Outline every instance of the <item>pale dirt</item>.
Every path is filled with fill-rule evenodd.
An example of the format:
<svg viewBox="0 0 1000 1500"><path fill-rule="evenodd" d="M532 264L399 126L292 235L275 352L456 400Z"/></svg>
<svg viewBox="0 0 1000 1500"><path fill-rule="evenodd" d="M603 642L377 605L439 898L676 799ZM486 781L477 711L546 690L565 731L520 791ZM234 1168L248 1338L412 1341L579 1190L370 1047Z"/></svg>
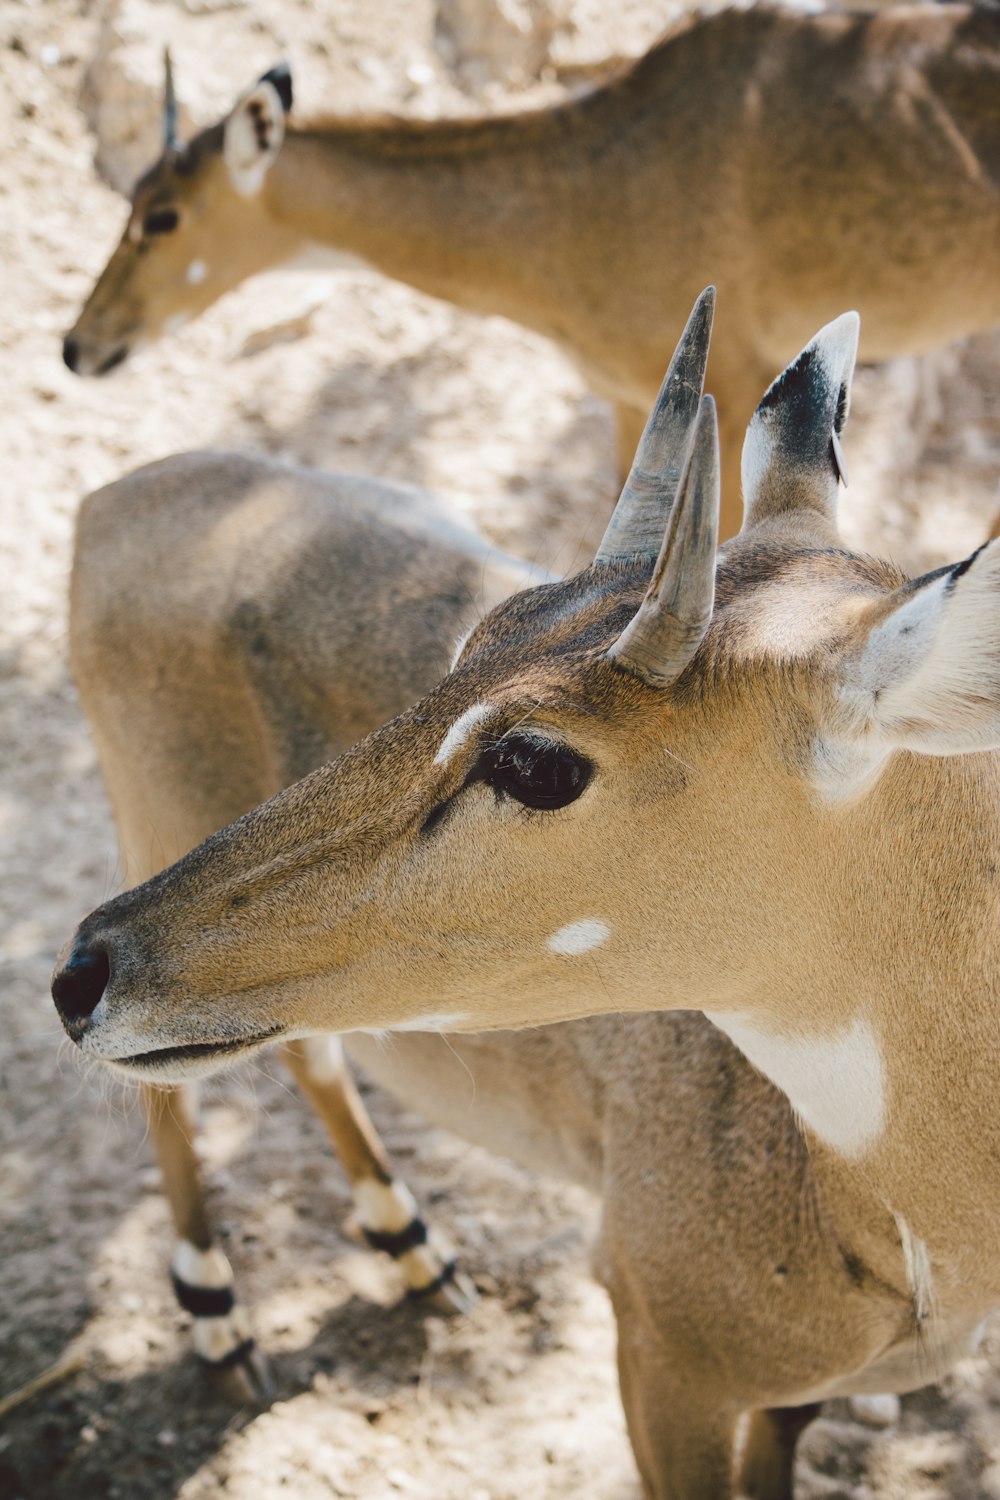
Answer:
<svg viewBox="0 0 1000 1500"><path fill-rule="evenodd" d="M0 242L3 258L0 760L2 867L0 1053L1 1398L71 1348L83 1354L84 1371L0 1421L0 1497L53 1497L413 1497L417 1500L628 1500L638 1488L617 1399L609 1309L586 1271L591 1203L432 1130L376 1092L369 1096L378 1126L428 1212L452 1235L484 1296L467 1319L425 1318L400 1301L393 1267L344 1236L349 1195L312 1116L275 1069L221 1080L206 1096L203 1137L212 1205L261 1340L274 1359L281 1399L269 1412L233 1411L207 1388L165 1279L168 1224L138 1113L99 1077L83 1077L60 1035L46 990L52 959L79 916L116 887L115 835L64 658L66 582L73 512L82 492L136 464L184 447L241 444L327 466L419 481L449 493L502 544L568 567L599 534L613 483L610 416L553 349L501 320L476 320L370 275L281 273L253 282L184 332L104 382L79 382L61 367L58 342L121 228L123 204L94 174L95 141L79 108L84 67L98 49L98 13L70 0L0 5ZM189 117L206 120L285 50L294 59L301 102L433 111L494 104L545 69L544 93L558 93L566 69L646 45L671 13L664 3L564 5L576 26L543 36L551 8L512 0L444 4L437 47L431 0L266 0L128 0L85 93L109 169L127 175L126 138L140 136L163 39L171 37ZM1000 499L1000 337L859 377L849 444L848 534L917 568L959 557L976 545ZM1000 1324L945 1387L908 1398L899 1428L867 1429L836 1404L803 1443L798 1494L808 1500L1000 1496Z"/></svg>

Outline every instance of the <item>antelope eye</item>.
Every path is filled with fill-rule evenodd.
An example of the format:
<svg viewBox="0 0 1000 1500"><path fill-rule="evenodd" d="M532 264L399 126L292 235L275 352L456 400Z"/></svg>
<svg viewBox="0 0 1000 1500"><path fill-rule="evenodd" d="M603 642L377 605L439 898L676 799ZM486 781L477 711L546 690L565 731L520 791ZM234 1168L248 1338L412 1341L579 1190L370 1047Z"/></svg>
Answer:
<svg viewBox="0 0 1000 1500"><path fill-rule="evenodd" d="M508 796L533 809L554 810L570 804L580 796L589 782L593 769L591 762L566 746L533 736L516 734L507 736L485 754L480 764L479 776L499 794Z"/></svg>
<svg viewBox="0 0 1000 1500"><path fill-rule="evenodd" d="M146 216L143 222L143 232L148 235L156 235L170 233L176 229L179 221L178 211L172 208L162 208L150 211Z"/></svg>

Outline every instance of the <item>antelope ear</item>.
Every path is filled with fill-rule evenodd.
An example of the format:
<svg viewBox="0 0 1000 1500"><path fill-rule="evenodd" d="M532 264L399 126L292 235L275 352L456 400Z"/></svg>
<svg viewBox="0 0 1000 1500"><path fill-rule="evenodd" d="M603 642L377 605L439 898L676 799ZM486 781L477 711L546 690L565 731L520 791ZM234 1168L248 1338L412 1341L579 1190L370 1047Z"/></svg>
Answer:
<svg viewBox="0 0 1000 1500"><path fill-rule="evenodd" d="M285 114L290 113L293 105L293 88L291 67L287 60L281 60L261 76L260 83L271 83L278 93Z"/></svg>
<svg viewBox="0 0 1000 1500"><path fill-rule="evenodd" d="M291 100L290 72L277 68L272 70L239 100L225 123L223 145L223 153L234 189L243 196L254 196L260 189L267 173L277 156L284 137L286 102Z"/></svg>
<svg viewBox="0 0 1000 1500"><path fill-rule="evenodd" d="M823 758L832 769L841 760L863 779L880 765L891 750L902 749L930 755L954 755L1000 747L1000 542L986 544L966 560L907 584L868 608L847 647L839 674L837 719Z"/></svg>
<svg viewBox="0 0 1000 1500"><path fill-rule="evenodd" d="M744 501L744 532L768 518L803 509L816 511L831 521L835 521L838 481L848 482L839 440L848 416L851 380L856 359L860 321L856 312L848 312L826 325L766 391L749 425L742 453L742 482Z"/></svg>

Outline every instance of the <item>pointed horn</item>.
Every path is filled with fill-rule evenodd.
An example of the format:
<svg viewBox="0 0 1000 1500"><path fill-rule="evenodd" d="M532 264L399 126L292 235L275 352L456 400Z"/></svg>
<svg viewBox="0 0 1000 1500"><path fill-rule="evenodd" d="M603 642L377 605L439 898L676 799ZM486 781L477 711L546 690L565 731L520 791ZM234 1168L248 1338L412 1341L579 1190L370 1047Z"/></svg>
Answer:
<svg viewBox="0 0 1000 1500"><path fill-rule="evenodd" d="M164 135L164 152L178 151L180 145L178 134L178 116L171 55L169 47L164 47L164 68L165 74L163 119Z"/></svg>
<svg viewBox="0 0 1000 1500"><path fill-rule="evenodd" d="M679 485L703 389L716 297L714 286L707 287L699 296L676 348L656 402L642 435L627 479L594 561L602 565L641 554L656 556L663 538L665 525Z"/></svg>
<svg viewBox="0 0 1000 1500"><path fill-rule="evenodd" d="M712 618L720 499L720 463L717 419L714 400L709 395L701 401L690 453L650 586L637 612L607 655L625 670L656 687L666 687L685 669L700 645Z"/></svg>

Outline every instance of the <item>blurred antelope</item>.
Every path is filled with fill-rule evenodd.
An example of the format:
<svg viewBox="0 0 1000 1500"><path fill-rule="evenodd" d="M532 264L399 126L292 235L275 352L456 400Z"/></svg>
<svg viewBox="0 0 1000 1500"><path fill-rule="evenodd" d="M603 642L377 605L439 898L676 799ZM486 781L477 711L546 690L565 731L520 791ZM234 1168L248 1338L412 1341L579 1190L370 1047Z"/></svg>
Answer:
<svg viewBox="0 0 1000 1500"><path fill-rule="evenodd" d="M712 382L723 411L723 536L740 527L739 448L759 391L816 326L846 305L862 309L868 361L919 353L1000 321L1000 13L966 6L916 5L877 14L810 14L764 6L692 17L615 80L549 108L484 119L286 119L293 91L286 67L267 72L225 119L180 145L168 89L164 155L137 185L123 237L64 344L65 363L81 373L101 373L213 302L253 273L289 260L312 243L332 247L432 295L481 313L502 314L557 341L593 389L616 405L626 466L658 386L676 329L706 278L720 285L728 317L713 356Z"/></svg>
<svg viewBox="0 0 1000 1500"><path fill-rule="evenodd" d="M918 580L842 546L834 514L858 323L850 313L825 328L763 396L744 447L745 526L715 558L718 458L712 402L700 399L712 304L707 294L695 308L595 562L572 580L543 583L502 603L464 640L451 673L419 703L143 884L99 908L79 927L54 976L55 1005L80 1050L134 1079L175 1086L279 1038L312 1057L317 1032L399 1031L395 1056L363 1046L364 1061L421 1109L489 1144L600 1186L603 1207L599 1265L617 1314L622 1398L646 1492L656 1500L789 1495L794 1437L825 1397L919 1387L973 1346L979 1322L1000 1300L996 990L1000 796L1000 544ZM319 754L324 697L312 665L323 627L284 650L269 606L260 669L228 621L248 590L271 600L269 553L259 583L241 561L213 567L175 547L178 608L162 609L148 562L164 550L138 514L129 564L116 556L115 535L148 478L94 498L84 513L75 584L75 652L107 685L85 692L92 713L147 652L152 673L176 658L181 727L128 711L167 797L181 810L227 780L253 763L255 724L274 724L275 776L295 769L296 736ZM124 668L91 650L109 611L130 651ZM353 648L364 669L385 671L386 632L376 628ZM191 485L184 513L214 537L225 538ZM525 1036L465 1032L560 1021L572 1023ZM186 603L222 575L225 606ZM262 684L242 705L220 695L228 682ZM411 1030L448 1032L457 1062ZM290 602L302 609L295 568L277 562ZM661 1012L668 1006L706 1013L575 1019L603 1012ZM754 1413L736 1477L737 1423ZM478 1110L471 1109L464 1063L474 1072Z"/></svg>
<svg viewBox="0 0 1000 1500"><path fill-rule="evenodd" d="M359 478L326 475L247 455L192 453L148 466L88 498L81 511L72 589L71 662L94 733L118 828L126 882L143 880L219 827L400 711L445 670L455 641L492 603L546 575L491 548L479 535L449 519L423 491ZM426 1227L405 1184L396 1178L332 1037L319 1048L292 1042L280 1053L322 1120L351 1180L359 1222L369 1244L395 1256L411 1295L462 1308L470 1292L443 1237ZM193 1315L196 1352L238 1397L269 1392L268 1364L255 1343L226 1258L212 1236L194 1151L191 1097L183 1090L143 1089L144 1102L178 1236L171 1271L178 1300ZM361 622L367 639L383 638L377 666L358 648Z"/></svg>

